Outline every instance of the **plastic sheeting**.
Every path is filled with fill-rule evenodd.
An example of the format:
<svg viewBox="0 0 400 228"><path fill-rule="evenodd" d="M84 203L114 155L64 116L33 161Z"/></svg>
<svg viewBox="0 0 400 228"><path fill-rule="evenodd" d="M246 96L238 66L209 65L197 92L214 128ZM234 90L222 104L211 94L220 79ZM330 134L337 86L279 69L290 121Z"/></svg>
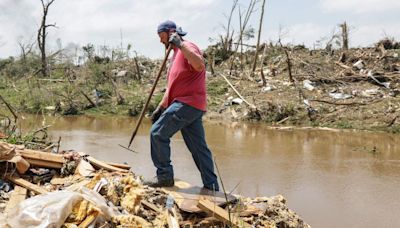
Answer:
<svg viewBox="0 0 400 228"><path fill-rule="evenodd" d="M75 192L61 191L57 191L59 192L54 192L43 195L36 196L25 200L18 205L10 214L8 217L7 222L11 227L24 227L29 228L38 227L42 228L49 227L61 227L65 220L71 212L74 205L83 199L81 194Z"/></svg>
<svg viewBox="0 0 400 228"><path fill-rule="evenodd" d="M100 209L105 218L108 219L117 214L119 211L108 206L105 199L98 193L83 187L78 192L64 191L58 191L36 196L25 200L18 205L9 215L7 218L7 223L12 227L22 227L31 228L35 227L46 228L61 227L61 226L72 211L73 206L81 200L85 199Z"/></svg>

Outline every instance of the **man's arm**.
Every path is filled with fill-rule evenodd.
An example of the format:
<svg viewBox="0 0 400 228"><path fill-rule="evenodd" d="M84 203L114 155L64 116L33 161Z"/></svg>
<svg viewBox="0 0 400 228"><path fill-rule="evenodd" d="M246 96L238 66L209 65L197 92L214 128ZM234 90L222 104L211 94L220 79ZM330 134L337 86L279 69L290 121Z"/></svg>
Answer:
<svg viewBox="0 0 400 228"><path fill-rule="evenodd" d="M164 93L163 97L158 106L160 106L164 108L165 110L167 107L167 89Z"/></svg>
<svg viewBox="0 0 400 228"><path fill-rule="evenodd" d="M185 43L182 43L181 47L180 49L185 57L188 61L190 65L195 69L193 70L199 71L199 72L204 70L205 68L203 57L193 51L191 48L187 47Z"/></svg>
<svg viewBox="0 0 400 228"><path fill-rule="evenodd" d="M192 66L194 70L199 71L199 72L204 70L205 68L203 57L192 48L188 46L187 47L187 43L184 43L181 38L177 33L173 33L170 35L169 42L171 43L176 47L180 49L184 56L188 61L191 66Z"/></svg>

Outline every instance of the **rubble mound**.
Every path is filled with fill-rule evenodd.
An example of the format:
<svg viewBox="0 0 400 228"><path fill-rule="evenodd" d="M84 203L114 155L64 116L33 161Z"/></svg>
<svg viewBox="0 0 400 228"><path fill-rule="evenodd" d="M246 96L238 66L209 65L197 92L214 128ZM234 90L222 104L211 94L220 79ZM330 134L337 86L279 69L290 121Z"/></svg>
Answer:
<svg viewBox="0 0 400 228"><path fill-rule="evenodd" d="M68 151L58 154L26 149L16 145L0 142L0 153L14 150L13 158L8 157L0 162L0 171L4 174L0 180L0 227L30 227L35 226L48 227L194 227L310 227L294 212L288 209L284 196L248 198L236 195L223 198L224 194L203 189L180 181L172 188L153 188L143 184L142 178L131 172L129 166L124 164L117 164L100 161L86 154L73 151ZM15 168L22 163L29 166L24 169ZM189 189L196 190L192 196L188 196ZM16 156L20 156L19 160L12 159Z"/></svg>

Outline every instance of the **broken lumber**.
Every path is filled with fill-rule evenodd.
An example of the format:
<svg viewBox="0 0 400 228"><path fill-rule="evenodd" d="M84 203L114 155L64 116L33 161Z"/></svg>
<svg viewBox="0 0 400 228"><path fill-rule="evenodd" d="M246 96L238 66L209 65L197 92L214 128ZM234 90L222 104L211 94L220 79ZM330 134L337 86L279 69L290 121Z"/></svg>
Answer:
<svg viewBox="0 0 400 228"><path fill-rule="evenodd" d="M96 218L99 214L99 212L98 211L94 211L94 212L87 216L83 222L77 227L80 228L85 228L89 227L89 226Z"/></svg>
<svg viewBox="0 0 400 228"><path fill-rule="evenodd" d="M144 200L141 200L141 204L147 208L152 210L158 213L161 213L162 211L162 210L152 203Z"/></svg>
<svg viewBox="0 0 400 228"><path fill-rule="evenodd" d="M115 167L104 162L96 159L90 156L86 157L87 160L88 161L94 166L98 168L103 169L110 171L123 172L128 172L128 170L116 167Z"/></svg>
<svg viewBox="0 0 400 228"><path fill-rule="evenodd" d="M233 228L234 227L248 227L250 228L251 226L250 224L245 222L239 218L233 215L229 216L228 212L222 208L217 205L206 199L200 199L197 206L201 209L208 214L212 215L218 219L219 220L226 224L231 224ZM229 217L231 217L231 222L229 218Z"/></svg>
<svg viewBox="0 0 400 228"><path fill-rule="evenodd" d="M10 160L9 161L15 164L17 170L19 174L23 174L29 169L30 165L31 164L19 155L16 155Z"/></svg>
<svg viewBox="0 0 400 228"><path fill-rule="evenodd" d="M31 166L41 167L46 168L50 168L61 169L63 167L63 163L62 163L47 161L40 160L36 159L26 158L24 159L31 164Z"/></svg>
<svg viewBox="0 0 400 228"><path fill-rule="evenodd" d="M23 150L17 149L17 153L18 152L25 158L35 159L37 160L48 161L58 163L64 163L65 161L64 157L62 155L49 153L50 152L43 152L34 150L26 149L21 149Z"/></svg>
<svg viewBox="0 0 400 228"><path fill-rule="evenodd" d="M167 220L168 226L170 228L179 228L179 225L177 220L175 216L174 215L175 213L170 211L168 208L165 213L166 213Z"/></svg>
<svg viewBox="0 0 400 228"><path fill-rule="evenodd" d="M0 161L5 161L11 159L16 155L15 146L11 144L3 143L5 142L0 142Z"/></svg>
<svg viewBox="0 0 400 228"><path fill-rule="evenodd" d="M69 184L78 183L86 178L78 175L73 175L71 176L65 177L61 177L55 176L51 179L50 184L55 185L65 185Z"/></svg>
<svg viewBox="0 0 400 228"><path fill-rule="evenodd" d="M132 167L126 164L116 163L110 162L106 162L107 164L118 168L119 168L128 170Z"/></svg>
<svg viewBox="0 0 400 228"><path fill-rule="evenodd" d="M44 194L48 193L48 191L41 187L31 183L22 178L15 176L7 176L7 179L14 183L15 184L28 189L29 190L34 192L38 194Z"/></svg>
<svg viewBox="0 0 400 228"><path fill-rule="evenodd" d="M7 204L4 212L7 214L21 202L24 200L25 200L27 193L27 189L23 187L16 185L11 193L10 199L9 200Z"/></svg>
<svg viewBox="0 0 400 228"><path fill-rule="evenodd" d="M210 191L198 186L193 186L188 183L176 178L174 187L164 187L162 190L168 194L174 196L176 204L181 210L192 213L200 212L201 211L197 206L198 201L202 198L207 199L216 204L219 205L226 203L225 195L221 192L214 192ZM236 199L235 197L230 195L227 200L230 202Z"/></svg>

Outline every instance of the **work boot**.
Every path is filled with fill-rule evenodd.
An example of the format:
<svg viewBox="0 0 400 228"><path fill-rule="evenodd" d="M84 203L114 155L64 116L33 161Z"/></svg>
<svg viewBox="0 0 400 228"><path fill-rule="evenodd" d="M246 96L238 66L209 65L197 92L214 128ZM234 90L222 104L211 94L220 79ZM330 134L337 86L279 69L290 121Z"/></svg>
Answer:
<svg viewBox="0 0 400 228"><path fill-rule="evenodd" d="M156 178L155 180L148 181L144 181L143 184L154 188L165 187L173 187L174 185L174 180L172 179L160 179Z"/></svg>
<svg viewBox="0 0 400 228"><path fill-rule="evenodd" d="M204 189L208 191L215 192L213 191L218 192L219 191L219 187L217 186L216 188L214 187L203 186L203 190Z"/></svg>

